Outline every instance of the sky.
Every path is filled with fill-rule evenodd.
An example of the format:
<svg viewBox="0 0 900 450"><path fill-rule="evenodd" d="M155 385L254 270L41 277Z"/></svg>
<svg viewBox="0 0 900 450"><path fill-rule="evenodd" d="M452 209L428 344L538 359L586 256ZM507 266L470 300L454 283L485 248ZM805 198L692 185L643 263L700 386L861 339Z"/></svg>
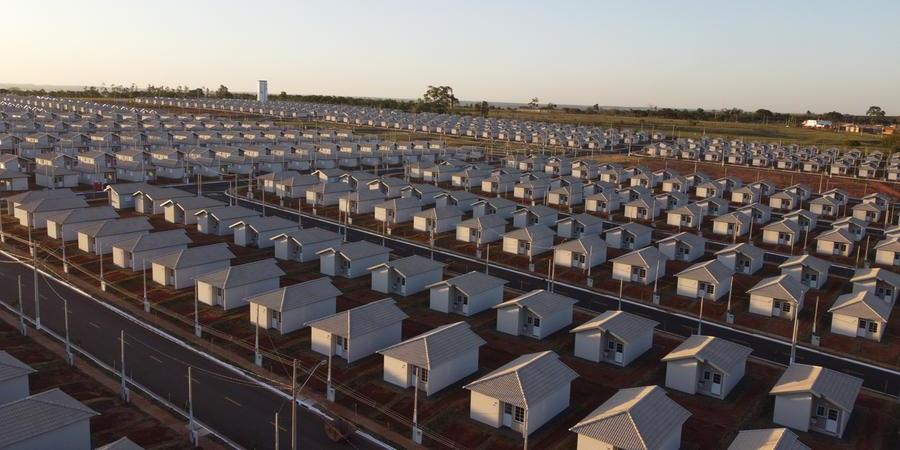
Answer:
<svg viewBox="0 0 900 450"><path fill-rule="evenodd" d="M0 82L54 85L148 84L215 88L224 83L232 91L255 91L257 79L267 79L270 94L287 93L402 98L419 98L428 85L450 85L459 99L470 101L527 102L533 97L558 104L646 107L768 109L781 112L832 111L861 114L871 105L879 105L890 115L900 114L900 1L639 1L468 1L393 1L155 0L151 2L91 0L12 1L4 5Z"/></svg>

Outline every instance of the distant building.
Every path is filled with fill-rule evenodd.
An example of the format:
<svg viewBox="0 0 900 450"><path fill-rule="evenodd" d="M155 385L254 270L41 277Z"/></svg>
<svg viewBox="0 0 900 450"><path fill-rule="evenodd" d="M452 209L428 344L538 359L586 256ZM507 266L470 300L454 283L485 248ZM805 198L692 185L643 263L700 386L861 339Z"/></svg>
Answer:
<svg viewBox="0 0 900 450"><path fill-rule="evenodd" d="M258 86L257 101L264 103L268 102L268 97L267 80L258 80Z"/></svg>
<svg viewBox="0 0 900 450"><path fill-rule="evenodd" d="M826 129L830 129L833 125L832 121L827 120L815 119L808 119L803 122L802 125L805 128Z"/></svg>

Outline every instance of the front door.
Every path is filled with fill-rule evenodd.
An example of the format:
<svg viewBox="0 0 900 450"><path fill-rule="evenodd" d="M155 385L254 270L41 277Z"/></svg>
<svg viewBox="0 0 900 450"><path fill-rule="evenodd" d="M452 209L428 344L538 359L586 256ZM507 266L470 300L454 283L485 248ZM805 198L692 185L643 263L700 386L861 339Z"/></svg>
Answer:
<svg viewBox="0 0 900 450"><path fill-rule="evenodd" d="M347 339L339 336L335 336L335 355L340 357L344 357L347 345Z"/></svg>
<svg viewBox="0 0 900 450"><path fill-rule="evenodd" d="M624 348L622 343L617 342L615 348L614 359L616 363L622 363L624 358Z"/></svg>
<svg viewBox="0 0 900 450"><path fill-rule="evenodd" d="M839 416L839 412L835 409L829 408L827 412L827 415L825 427L826 431L833 433L837 433L837 429Z"/></svg>
<svg viewBox="0 0 900 450"><path fill-rule="evenodd" d="M714 373L712 376L711 393L715 395L721 395L722 391L722 375L718 373Z"/></svg>
<svg viewBox="0 0 900 450"><path fill-rule="evenodd" d="M538 339L541 335L541 319L537 317L534 317L533 320L531 329L531 333L533 337L538 337Z"/></svg>
<svg viewBox="0 0 900 450"><path fill-rule="evenodd" d="M513 405L506 403L503 404L502 424L507 427L511 427L512 423L513 411Z"/></svg>

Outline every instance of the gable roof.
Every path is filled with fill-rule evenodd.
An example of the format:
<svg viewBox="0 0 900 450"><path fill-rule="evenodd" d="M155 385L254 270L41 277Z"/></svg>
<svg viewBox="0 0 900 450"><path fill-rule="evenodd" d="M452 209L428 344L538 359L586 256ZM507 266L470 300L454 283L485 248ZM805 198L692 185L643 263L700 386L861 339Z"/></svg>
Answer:
<svg viewBox="0 0 900 450"><path fill-rule="evenodd" d="M646 234L653 233L651 228L636 222L629 222L619 226L605 231L608 234L618 232L626 231L636 236Z"/></svg>
<svg viewBox="0 0 900 450"><path fill-rule="evenodd" d="M68 395L60 389L56 388L5 404L0 406L0 448L7 448L21 442L90 418L99 414Z"/></svg>
<svg viewBox="0 0 900 450"><path fill-rule="evenodd" d="M517 297L494 306L493 309L503 309L512 307L527 308L535 314L541 317L546 317L556 312L570 308L577 303L577 300L541 289L537 289Z"/></svg>
<svg viewBox="0 0 900 450"><path fill-rule="evenodd" d="M317 227L310 228L298 229L279 234L269 240L276 241L283 239L291 239L300 245L304 245L338 239L342 237L337 233Z"/></svg>
<svg viewBox="0 0 900 450"><path fill-rule="evenodd" d="M707 239L694 233L685 232L681 232L674 235L670 236L658 241L658 245L671 241L681 242L691 247L704 249L707 241Z"/></svg>
<svg viewBox="0 0 900 450"><path fill-rule="evenodd" d="M572 329L569 333L594 332L592 331L608 332L626 344L635 340L641 337L647 332L651 332L659 323L638 315L616 310L609 310Z"/></svg>
<svg viewBox="0 0 900 450"><path fill-rule="evenodd" d="M761 258L764 256L764 251L750 243L743 242L741 243L733 244L721 250L714 252L716 256L724 254L735 253L741 253L752 259Z"/></svg>
<svg viewBox="0 0 900 450"><path fill-rule="evenodd" d="M702 281L716 285L731 277L732 271L717 259L713 259L695 264L675 274L676 277L685 277L689 279Z"/></svg>
<svg viewBox="0 0 900 450"><path fill-rule="evenodd" d="M136 444L125 436L115 441L106 445L97 448L94 450L143 450L143 447Z"/></svg>
<svg viewBox="0 0 900 450"><path fill-rule="evenodd" d="M227 205L225 206L217 206L209 208L206 208L196 212L195 215L198 216L205 214L210 215L221 221L230 219L261 216L260 212L245 207L234 205Z"/></svg>
<svg viewBox="0 0 900 450"><path fill-rule="evenodd" d="M21 202L17 208L29 212L34 213L46 211L55 211L79 208L86 208L90 205L81 197L72 195L73 196L51 197L43 198Z"/></svg>
<svg viewBox="0 0 900 450"><path fill-rule="evenodd" d="M152 261L155 264L174 269L191 267L213 261L228 260L235 258L235 256L229 249L227 243L217 243L208 245L188 248L164 255L157 258Z"/></svg>
<svg viewBox="0 0 900 450"><path fill-rule="evenodd" d="M196 209L211 208L219 206L225 206L224 202L203 196L195 196L191 197L176 198L168 200L160 205L165 207L171 205L180 207L185 210Z"/></svg>
<svg viewBox="0 0 900 450"><path fill-rule="evenodd" d="M256 216L252 217L249 217L230 225L230 228L237 228L244 226L251 228L258 233L263 232L281 229L294 228L298 228L298 223L278 216Z"/></svg>
<svg viewBox="0 0 900 450"><path fill-rule="evenodd" d="M443 207L436 207L421 211L414 214L414 217L422 217L431 218L435 220L439 220L448 218L459 217L463 215L462 211L458 208L454 206L445 206Z"/></svg>
<svg viewBox="0 0 900 450"><path fill-rule="evenodd" d="M174 229L150 233L146 233L136 237L115 243L112 247L122 249L131 253L168 247L190 244L192 241L187 235L183 227Z"/></svg>
<svg viewBox="0 0 900 450"><path fill-rule="evenodd" d="M569 430L582 435L587 436L618 448L635 449L660 449L675 429L680 429L690 416L690 412L668 397L663 389L657 386L645 386L632 388L621 389Z"/></svg>
<svg viewBox="0 0 900 450"><path fill-rule="evenodd" d="M378 351L382 355L394 358L422 368L430 369L450 361L467 352L477 349L486 343L482 338L472 331L466 322L462 321L441 326L407 340Z"/></svg>
<svg viewBox="0 0 900 450"><path fill-rule="evenodd" d="M863 290L855 293L850 293L839 296L828 311L831 312L837 312L843 315L864 319L873 320L878 320L882 322L887 322L893 309L891 304L879 298L869 291Z"/></svg>
<svg viewBox="0 0 900 450"><path fill-rule="evenodd" d="M576 214L563 219L558 220L557 223L566 222L572 222L576 221L586 226L601 224L604 222L601 218L591 214L581 213L580 214Z"/></svg>
<svg viewBox="0 0 900 450"><path fill-rule="evenodd" d="M22 362L5 351L0 351L0 382L28 375L37 371Z"/></svg>
<svg viewBox="0 0 900 450"><path fill-rule="evenodd" d="M52 221L58 224L71 224L91 221L108 220L119 218L119 216L115 209L109 206L100 206L96 207L86 207L76 208L53 215L46 219Z"/></svg>
<svg viewBox="0 0 900 450"><path fill-rule="evenodd" d="M565 383L569 383L579 376L573 370L559 360L558 356L553 350L523 355L465 386L464 388L526 409L530 403L538 403Z"/></svg>
<svg viewBox="0 0 900 450"><path fill-rule="evenodd" d="M135 216L137 217L120 218L92 224L79 229L77 233L97 238L141 231L148 231L154 229L145 216Z"/></svg>
<svg viewBox="0 0 900 450"><path fill-rule="evenodd" d="M728 375L738 366L745 363L746 359L752 352L751 348L712 336L692 335L661 360L666 362L692 358L711 365Z"/></svg>
<svg viewBox="0 0 900 450"><path fill-rule="evenodd" d="M205 274L195 277L196 281L205 283L225 289L249 284L267 279L278 278L286 274L277 266L276 260L272 258L265 259L239 265L229 266L220 270Z"/></svg>
<svg viewBox="0 0 900 450"><path fill-rule="evenodd" d="M472 296L508 284L507 280L496 277L477 271L472 271L465 274L454 277L428 286L429 288L441 285L449 285L453 286L458 290L469 296Z"/></svg>
<svg viewBox="0 0 900 450"><path fill-rule="evenodd" d="M587 235L580 238L566 241L554 247L554 249L571 251L587 255L595 251L607 249L607 243L598 235Z"/></svg>
<svg viewBox="0 0 900 450"><path fill-rule="evenodd" d="M316 253L319 254L327 253L331 252L338 253L350 260L367 258L368 257L383 254L390 254L390 249L368 241L361 240L359 241L345 243L337 247L322 250Z"/></svg>
<svg viewBox="0 0 900 450"><path fill-rule="evenodd" d="M824 274L828 274L831 264L827 261L809 254L805 254L803 255L798 255L790 257L778 266L781 269L792 267L798 265L804 266Z"/></svg>
<svg viewBox="0 0 900 450"><path fill-rule="evenodd" d="M334 335L349 338L362 336L385 327L399 322L408 317L396 304L393 298L385 298L306 323L311 327L322 330Z"/></svg>
<svg viewBox="0 0 900 450"><path fill-rule="evenodd" d="M773 395L800 393L810 393L814 396L823 398L847 411L852 411L858 394L862 384L862 379L826 368L818 366L802 364L792 364L784 372L769 393Z"/></svg>
<svg viewBox="0 0 900 450"><path fill-rule="evenodd" d="M538 224L523 228L517 229L509 232L503 235L504 238L508 238L525 241L532 241L548 237L552 238L555 234L552 230L545 225Z"/></svg>
<svg viewBox="0 0 900 450"><path fill-rule="evenodd" d="M739 431L738 435L729 446L727 450L809 450L809 447L799 441L798 436L793 432L786 428L773 428L769 429L745 430Z"/></svg>
<svg viewBox="0 0 900 450"><path fill-rule="evenodd" d="M801 283L796 278L786 274L767 278L762 280L748 290L747 293L754 294L780 300L790 300L797 304L803 300L808 288Z"/></svg>
<svg viewBox="0 0 900 450"><path fill-rule="evenodd" d="M649 268L651 264L655 265L658 261L660 265L665 264L665 258L655 246L649 246L638 250L622 255L611 260L614 263L625 264L631 266L635 266Z"/></svg>
<svg viewBox="0 0 900 450"><path fill-rule="evenodd" d="M395 270L405 277L409 277L428 272L434 270L441 269L446 265L437 261L417 255L413 255L408 257L398 259L378 264L368 269L371 270L383 267L391 268Z"/></svg>
<svg viewBox="0 0 900 450"><path fill-rule="evenodd" d="M317 279L295 284L264 293L248 298L249 303L258 304L270 309L281 312L308 306L330 298L335 298L343 293L333 285L330 278L323 277Z"/></svg>
<svg viewBox="0 0 900 450"><path fill-rule="evenodd" d="M853 236L844 228L836 228L820 233L816 238L816 240L823 240L831 242L851 243L854 242Z"/></svg>
<svg viewBox="0 0 900 450"><path fill-rule="evenodd" d="M896 287L900 287L900 274L881 268L862 268L856 270L850 281L854 283L868 281L874 279L884 282Z"/></svg>
<svg viewBox="0 0 900 450"><path fill-rule="evenodd" d="M768 224L763 227L763 230L768 231L774 231L794 234L795 235L800 233L800 227L798 223L792 220L787 218L783 218L782 220Z"/></svg>
<svg viewBox="0 0 900 450"><path fill-rule="evenodd" d="M473 218L461 222L457 224L457 227L475 228L480 230L498 227L505 227L507 223L507 220L496 214L491 214Z"/></svg>

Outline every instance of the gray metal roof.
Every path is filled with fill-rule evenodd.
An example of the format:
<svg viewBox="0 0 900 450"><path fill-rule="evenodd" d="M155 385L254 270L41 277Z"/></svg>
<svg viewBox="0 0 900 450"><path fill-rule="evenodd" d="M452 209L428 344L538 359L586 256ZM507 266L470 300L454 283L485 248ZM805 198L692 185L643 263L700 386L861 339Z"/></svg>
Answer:
<svg viewBox="0 0 900 450"><path fill-rule="evenodd" d="M568 240L556 246L555 249L571 251L584 254L586 255L592 252L605 250L607 247L607 243L598 235L587 235L580 238Z"/></svg>
<svg viewBox="0 0 900 450"><path fill-rule="evenodd" d="M229 249L227 243L218 243L203 246L193 247L181 250L161 256L153 260L153 264L158 264L168 268L176 269L181 268L190 267L214 261L229 260L236 257Z"/></svg>
<svg viewBox="0 0 900 450"><path fill-rule="evenodd" d="M546 317L558 311L570 308L577 303L577 300L541 289L538 289L519 296L515 298L494 306L495 309L503 309L513 307L522 308L526 308L541 317Z"/></svg>
<svg viewBox="0 0 900 450"><path fill-rule="evenodd" d="M452 285L458 290L469 296L475 295L497 287L506 285L508 281L500 278L494 277L479 271L472 271L465 274L454 277L434 284L428 287L444 284Z"/></svg>
<svg viewBox="0 0 900 450"><path fill-rule="evenodd" d="M455 217L461 217L463 214L461 210L454 206L446 206L442 207L436 207L421 211L414 214L415 217L424 217L436 220Z"/></svg>
<svg viewBox="0 0 900 450"><path fill-rule="evenodd" d="M377 265L370 268L371 269L382 267L388 267L395 270L405 277L409 277L435 270L444 268L445 264L417 255L413 255L408 257L398 259Z"/></svg>
<svg viewBox="0 0 900 450"><path fill-rule="evenodd" d="M196 281L205 283L222 288L229 288L241 286L260 281L273 278L278 278L286 274L277 266L276 260L271 258L261 260L239 265L230 266L223 269L196 277Z"/></svg>
<svg viewBox="0 0 900 450"><path fill-rule="evenodd" d="M77 197L77 196L69 187L64 189L49 189L28 191L6 197L7 202L11 204L19 203L20 204L46 198Z"/></svg>
<svg viewBox="0 0 900 450"><path fill-rule="evenodd" d="M305 307L324 300L335 298L343 293L333 285L330 278L326 277L317 279L292 285L252 297L247 299L250 303L259 304L267 308L282 312L294 309Z"/></svg>
<svg viewBox="0 0 900 450"><path fill-rule="evenodd" d="M278 235L271 238L274 241L288 238L292 239L300 245L304 245L338 239L341 239L341 235L337 233L317 227L308 228L292 230Z"/></svg>
<svg viewBox="0 0 900 450"><path fill-rule="evenodd" d="M492 214L470 219L460 222L457 227L475 228L481 230L499 227L504 227L504 231L507 223L507 220L496 214Z"/></svg>
<svg viewBox="0 0 900 450"><path fill-rule="evenodd" d="M565 383L569 383L578 377L577 373L560 361L557 354L551 350L537 353L525 354L465 386L464 388L526 409L530 403L538 403Z"/></svg>
<svg viewBox="0 0 900 450"><path fill-rule="evenodd" d="M216 207L221 206L225 206L224 202L203 196L194 196L192 197L188 197L173 199L162 204L165 205L173 204L185 210L190 210Z"/></svg>
<svg viewBox="0 0 900 450"><path fill-rule="evenodd" d="M0 351L0 382L20 377L37 371L14 357L5 351Z"/></svg>
<svg viewBox="0 0 900 450"><path fill-rule="evenodd" d="M220 206L204 209L195 213L197 215L207 214L212 216L221 222L221 221L231 219L262 216L259 212L245 207L234 205L229 206Z"/></svg>
<svg viewBox="0 0 900 450"><path fill-rule="evenodd" d="M379 353L429 370L446 362L451 361L463 354L473 350L477 352L479 347L487 343L471 330L466 322L462 321L441 326L412 338L379 351Z"/></svg>
<svg viewBox="0 0 900 450"><path fill-rule="evenodd" d="M819 272L827 275L831 264L827 261L808 254L803 254L790 257L778 266L781 269L799 265L810 268Z"/></svg>
<svg viewBox="0 0 900 450"><path fill-rule="evenodd" d="M132 441L126 437L123 437L118 440L103 446L97 448L94 450L143 450L143 447L136 444Z"/></svg>
<svg viewBox="0 0 900 450"><path fill-rule="evenodd" d="M120 248L131 253L142 251L151 250L189 244L193 242L187 235L183 228L175 229L145 234L123 241L118 242L112 246L115 248Z"/></svg>
<svg viewBox="0 0 900 450"><path fill-rule="evenodd" d="M752 350L751 348L712 336L692 335L670 353L663 357L661 361L675 361L688 358L693 358L716 367L727 375L738 366L745 363Z"/></svg>
<svg viewBox="0 0 900 450"><path fill-rule="evenodd" d="M116 219L119 216L115 209L109 206L77 208L49 216L47 219L58 224L71 224L92 221Z"/></svg>
<svg viewBox="0 0 900 450"><path fill-rule="evenodd" d="M109 220L86 226L78 230L78 234L84 234L91 237L100 238L108 236L112 236L140 231L146 231L153 230L153 226L149 222L147 218L142 216L123 218Z"/></svg>
<svg viewBox="0 0 900 450"><path fill-rule="evenodd" d="M85 421L99 414L68 395L61 390L56 388L15 401L0 406L0 448L7 448L21 442L53 431L81 421Z"/></svg>
<svg viewBox="0 0 900 450"><path fill-rule="evenodd" d="M243 225L251 228L259 233L269 231L281 229L294 228L298 228L298 223L278 216L257 216L255 217L249 217L235 223L230 226L232 228L237 228Z"/></svg>
<svg viewBox="0 0 900 450"><path fill-rule="evenodd" d="M900 274L881 268L870 268L866 269L857 269L850 281L854 283L867 281L875 279L876 280L882 281L896 287L900 287Z"/></svg>
<svg viewBox="0 0 900 450"><path fill-rule="evenodd" d="M696 280L706 282L711 284L718 285L727 279L732 276L732 271L717 259L713 259L707 261L695 264L675 274L676 277L684 277L691 280Z"/></svg>
<svg viewBox="0 0 900 450"><path fill-rule="evenodd" d="M555 236L555 233L545 225L534 225L524 228L517 229L509 232L503 235L504 238L509 238L518 240L531 242L535 240Z"/></svg>
<svg viewBox="0 0 900 450"><path fill-rule="evenodd" d="M769 429L745 430L739 432L737 436L729 446L727 450L809 450L809 447L799 441L798 436L792 431L785 428L773 428Z"/></svg>
<svg viewBox="0 0 900 450"><path fill-rule="evenodd" d="M592 332L597 331L604 332L608 332L625 343L629 343L644 336L648 332L652 332L659 323L655 321L633 314L622 311L615 310L608 310L587 322L572 329L570 333Z"/></svg>
<svg viewBox="0 0 900 450"><path fill-rule="evenodd" d="M363 240L347 243L346 243L337 247L326 249L317 253L337 252L349 260L361 259L377 255L390 253L390 249L380 245Z"/></svg>
<svg viewBox="0 0 900 450"><path fill-rule="evenodd" d="M792 364L784 372L769 393L773 395L800 393L810 393L814 396L821 397L838 406L847 412L852 411L862 383L862 379L823 367L803 364Z"/></svg>
<svg viewBox="0 0 900 450"><path fill-rule="evenodd" d="M696 248L705 249L707 239L693 233L685 232L681 232L658 241L658 244L662 244L671 241L681 242L691 247Z"/></svg>
<svg viewBox="0 0 900 450"><path fill-rule="evenodd" d="M661 266L665 264L666 259L659 251L656 247L649 246L620 256L611 260L614 263L627 264L625 265L649 268L653 265L654 267L658 262Z"/></svg>
<svg viewBox="0 0 900 450"><path fill-rule="evenodd" d="M645 386L632 388L621 389L569 430L576 433L593 438L618 448L648 450L661 448L675 430L679 430L692 414L690 412L668 397L663 389L657 386Z"/></svg>
<svg viewBox="0 0 900 450"><path fill-rule="evenodd" d="M804 285L796 278L786 274L767 278L762 280L748 290L747 293L754 294L780 300L789 300L797 304L803 300L808 288Z"/></svg>
<svg viewBox="0 0 900 450"><path fill-rule="evenodd" d="M556 223L576 221L586 226L600 224L604 222L601 218L590 214L581 213L560 220Z"/></svg>
<svg viewBox="0 0 900 450"><path fill-rule="evenodd" d="M837 298L833 305L828 311L833 313L836 312L840 314L863 319L872 320L878 320L886 324L893 309L891 304L876 296L871 291L861 290L862 291L842 295Z"/></svg>
<svg viewBox="0 0 900 450"><path fill-rule="evenodd" d="M78 208L86 208L90 205L80 196L64 196L62 197L57 197L43 198L35 200L29 200L25 202L21 202L18 208L25 211L34 213L38 212L57 211Z"/></svg>
<svg viewBox="0 0 900 450"><path fill-rule="evenodd" d="M325 331L334 335L350 338L362 336L399 322L408 317L396 304L393 298L386 298L381 300L373 302L334 314L308 323L311 327Z"/></svg>

